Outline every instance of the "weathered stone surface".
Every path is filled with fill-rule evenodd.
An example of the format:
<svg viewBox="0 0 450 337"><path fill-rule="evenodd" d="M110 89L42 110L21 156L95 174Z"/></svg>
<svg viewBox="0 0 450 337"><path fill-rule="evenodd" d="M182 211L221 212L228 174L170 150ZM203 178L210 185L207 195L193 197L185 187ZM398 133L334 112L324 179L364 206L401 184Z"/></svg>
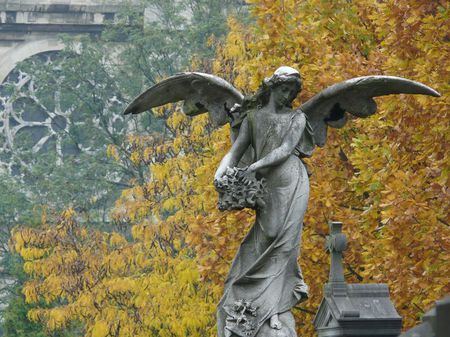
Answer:
<svg viewBox="0 0 450 337"><path fill-rule="evenodd" d="M215 184L216 189L219 193L219 199L218 206L219 210L236 210L246 208L250 208L255 209L264 207L264 197L266 196L267 190L265 179L258 180L252 175L248 177L245 173L245 169L237 168L230 169L229 168L224 176L220 181L216 181Z"/></svg>
<svg viewBox="0 0 450 337"><path fill-rule="evenodd" d="M102 0L38 0L2 0L0 3L0 10L15 11L28 12L26 11L35 12L46 12L51 13L71 11L72 12L78 11L91 12L101 12L110 11L115 12L118 6L123 1L119 0L110 0L106 1Z"/></svg>

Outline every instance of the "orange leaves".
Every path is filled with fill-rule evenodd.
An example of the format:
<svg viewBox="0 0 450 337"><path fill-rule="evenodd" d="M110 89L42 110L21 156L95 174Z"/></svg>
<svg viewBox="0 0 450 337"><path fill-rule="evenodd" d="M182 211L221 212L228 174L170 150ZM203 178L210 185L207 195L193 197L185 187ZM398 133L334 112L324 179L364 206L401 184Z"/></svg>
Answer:
<svg viewBox="0 0 450 337"><path fill-rule="evenodd" d="M351 121L344 129L329 132L327 147L316 151L308 163L312 169L310 202L305 220L301 261L306 280L312 279L311 298L305 305L314 311L321 296L321 285L326 281L327 257L321 251L328 220L342 220L345 225L344 229L352 239L345 259L348 264L349 276L359 274L365 281L388 282L398 308L405 319L406 327L411 326L431 303L449 291L450 279L446 275L449 268L448 253L450 249L448 222L449 172L448 148L449 102L446 98L449 92L448 49L445 45L449 28L449 5L436 2L411 1L381 2L366 1L358 2L338 1L334 3L319 1L275 1L253 0L251 9L257 23L248 28L231 21L229 39L222 49L215 65L216 73L232 74L238 87L255 89L262 78L279 66L284 64L301 69L305 90L300 96L299 103L325 87L343 79L370 74L386 74L408 77L431 85L443 94L444 98L438 99L422 96L414 97L408 95L378 99L379 113L369 119ZM197 240L197 250L208 256L200 259L214 263L216 254L207 252L216 240ZM312 326L302 326L301 335L313 336ZM235 70L230 71L230 61ZM415 305L410 305L413 298Z"/></svg>

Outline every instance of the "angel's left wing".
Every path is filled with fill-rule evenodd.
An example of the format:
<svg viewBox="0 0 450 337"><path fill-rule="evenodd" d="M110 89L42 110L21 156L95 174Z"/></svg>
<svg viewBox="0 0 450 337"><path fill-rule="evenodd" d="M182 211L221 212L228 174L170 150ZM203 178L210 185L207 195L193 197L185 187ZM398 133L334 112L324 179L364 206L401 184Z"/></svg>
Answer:
<svg viewBox="0 0 450 337"><path fill-rule="evenodd" d="M125 109L124 114L137 114L155 107L184 100L183 110L186 115L193 116L203 113L208 112L211 120L214 126L221 126L230 121L230 109L236 104L241 104L244 97L238 90L225 80L219 77L205 73L195 72L185 72L170 77L154 85L133 100L133 102Z"/></svg>
<svg viewBox="0 0 450 337"><path fill-rule="evenodd" d="M327 88L309 100L299 108L306 114L310 130L307 129L297 149L300 154L304 156L310 156L315 145L321 147L326 143L327 131L328 126L339 128L345 125L347 118L347 112L357 117L368 117L376 112L377 106L373 98L379 96L404 93L407 94L420 94L438 97L441 96L437 91L421 83L403 78L391 76L364 76L341 82Z"/></svg>

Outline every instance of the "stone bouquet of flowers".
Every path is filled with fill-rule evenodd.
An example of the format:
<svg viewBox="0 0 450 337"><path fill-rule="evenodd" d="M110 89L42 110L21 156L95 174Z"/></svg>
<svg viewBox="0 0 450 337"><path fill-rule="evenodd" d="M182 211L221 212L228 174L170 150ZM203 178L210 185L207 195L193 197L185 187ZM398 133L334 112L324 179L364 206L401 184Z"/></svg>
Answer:
<svg viewBox="0 0 450 337"><path fill-rule="evenodd" d="M259 180L252 174L248 174L245 168L233 167L235 168L228 168L225 174L219 179L214 181L215 187L219 194L218 208L222 211L229 210L238 210L246 208L258 209L265 206L264 198L267 192L266 182L264 178Z"/></svg>

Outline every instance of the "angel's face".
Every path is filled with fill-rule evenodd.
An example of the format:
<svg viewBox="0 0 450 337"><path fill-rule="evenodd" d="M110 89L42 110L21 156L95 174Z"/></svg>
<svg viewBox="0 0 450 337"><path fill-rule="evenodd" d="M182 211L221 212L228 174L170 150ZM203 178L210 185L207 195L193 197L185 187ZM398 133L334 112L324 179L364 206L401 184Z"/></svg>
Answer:
<svg viewBox="0 0 450 337"><path fill-rule="evenodd" d="M272 90L271 95L271 99L277 108L282 108L286 106L290 106L292 102L295 98L298 93L298 86L294 83L290 82L286 82L275 86Z"/></svg>

